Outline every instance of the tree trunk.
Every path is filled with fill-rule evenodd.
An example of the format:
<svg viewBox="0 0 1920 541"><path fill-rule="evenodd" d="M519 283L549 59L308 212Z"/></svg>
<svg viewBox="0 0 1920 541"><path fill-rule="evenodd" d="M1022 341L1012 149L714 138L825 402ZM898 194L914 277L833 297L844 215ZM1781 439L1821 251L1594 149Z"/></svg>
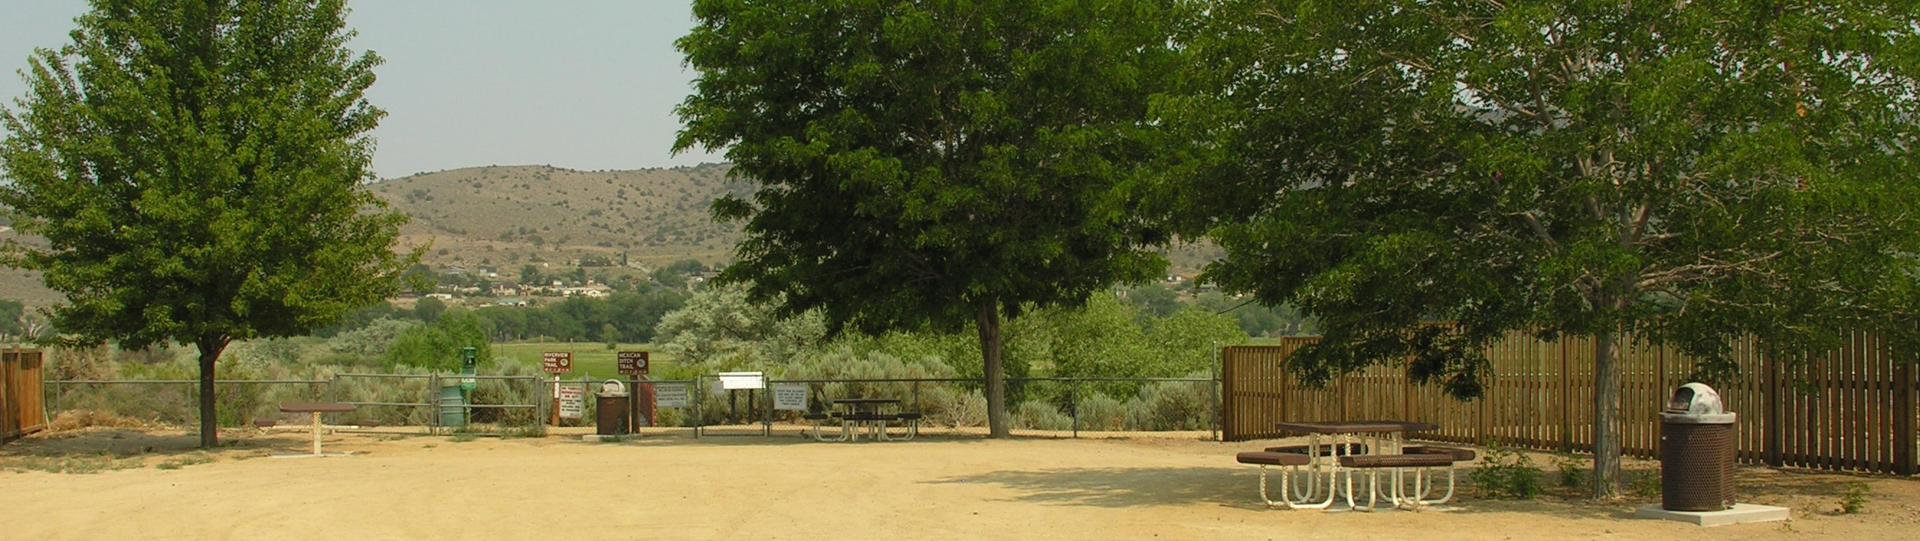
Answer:
<svg viewBox="0 0 1920 541"><path fill-rule="evenodd" d="M990 438L1010 438L1010 425L1005 402L1005 382L1002 364L1002 347L1000 333L1000 322L997 311L997 303L991 303L977 311L977 324L984 360L985 394L990 432Z"/></svg>
<svg viewBox="0 0 1920 541"><path fill-rule="evenodd" d="M1621 374L1619 363L1620 332L1610 330L1596 334L1595 378L1593 405L1594 416L1593 435L1594 471L1592 477L1592 498L1596 500L1609 500L1619 497L1621 465L1621 436L1619 428L1620 414Z"/></svg>
<svg viewBox="0 0 1920 541"><path fill-rule="evenodd" d="M200 353L199 362L200 379L199 407L201 448L211 449L217 447L217 414L215 408L215 372L216 362L229 341L222 339L204 338L196 343Z"/></svg>

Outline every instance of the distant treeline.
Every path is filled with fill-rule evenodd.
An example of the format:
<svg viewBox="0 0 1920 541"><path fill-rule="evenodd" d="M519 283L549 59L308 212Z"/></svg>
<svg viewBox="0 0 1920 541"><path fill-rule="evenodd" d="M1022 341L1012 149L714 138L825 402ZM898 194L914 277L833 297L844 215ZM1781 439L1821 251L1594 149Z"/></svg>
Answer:
<svg viewBox="0 0 1920 541"><path fill-rule="evenodd" d="M481 330L493 341L513 341L545 338L560 341L612 341L642 343L653 340L655 327L664 315L683 306L690 294L668 289L656 288L645 292L619 292L604 298L573 297L545 306L488 306L469 311L478 319ZM386 303L360 309L348 314L340 324L316 330L314 336L328 337L364 327L382 319L412 319L432 323L451 309L443 301L429 297L420 299L413 310L398 308Z"/></svg>

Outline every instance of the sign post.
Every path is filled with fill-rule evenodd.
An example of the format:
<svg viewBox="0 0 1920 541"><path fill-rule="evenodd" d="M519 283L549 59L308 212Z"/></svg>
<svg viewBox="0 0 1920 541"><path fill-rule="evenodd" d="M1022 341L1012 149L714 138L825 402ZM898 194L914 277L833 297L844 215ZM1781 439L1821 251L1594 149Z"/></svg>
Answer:
<svg viewBox="0 0 1920 541"><path fill-rule="evenodd" d="M571 352L542 352L542 367L543 371L554 375L552 380L553 392L552 398L553 402L552 414L550 420L551 425L558 426L561 415L561 388L559 375L569 372L571 368Z"/></svg>
<svg viewBox="0 0 1920 541"><path fill-rule="evenodd" d="M650 351L621 351L616 354L618 374L629 375L630 403L629 413L630 417L629 427L654 427L654 406L653 401L654 391L651 386L642 386L641 382L648 379L650 368Z"/></svg>

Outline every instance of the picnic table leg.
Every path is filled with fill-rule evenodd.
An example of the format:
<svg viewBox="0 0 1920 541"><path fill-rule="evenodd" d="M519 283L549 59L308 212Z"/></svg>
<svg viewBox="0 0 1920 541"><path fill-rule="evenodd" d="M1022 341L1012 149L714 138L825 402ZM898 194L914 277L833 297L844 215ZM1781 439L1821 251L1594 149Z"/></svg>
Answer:
<svg viewBox="0 0 1920 541"><path fill-rule="evenodd" d="M316 411L311 413L312 417L313 439L313 455L318 456L322 456L321 437L321 413Z"/></svg>

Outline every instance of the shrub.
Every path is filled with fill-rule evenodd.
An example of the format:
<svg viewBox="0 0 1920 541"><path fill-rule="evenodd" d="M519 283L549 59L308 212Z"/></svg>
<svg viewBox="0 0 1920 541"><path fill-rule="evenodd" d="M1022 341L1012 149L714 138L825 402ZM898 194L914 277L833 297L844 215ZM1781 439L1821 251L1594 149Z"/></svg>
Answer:
<svg viewBox="0 0 1920 541"><path fill-rule="evenodd" d="M1837 502L1842 514L1856 514L1862 511L1869 500L1870 486L1863 482L1851 484L1840 493Z"/></svg>
<svg viewBox="0 0 1920 541"><path fill-rule="evenodd" d="M1487 446L1477 469L1470 473L1470 477L1482 496L1499 499L1529 499L1541 493L1541 470L1534 466L1530 458L1521 452L1491 444Z"/></svg>
<svg viewBox="0 0 1920 541"><path fill-rule="evenodd" d="M1125 428L1128 414L1127 406L1115 398L1099 393L1092 393L1078 399L1075 404L1079 430L1104 431L1121 430Z"/></svg>
<svg viewBox="0 0 1920 541"><path fill-rule="evenodd" d="M1575 489L1583 487L1586 483L1586 474L1590 469L1583 459L1566 454L1559 454L1554 457L1553 462L1559 473L1559 485L1564 488Z"/></svg>
<svg viewBox="0 0 1920 541"><path fill-rule="evenodd" d="M1138 396L1127 403L1127 428L1134 430L1153 431L1188 430L1204 430L1212 428L1213 406L1210 383L1177 381L1173 382L1154 382L1142 387ZM1188 377L1207 377L1203 375Z"/></svg>
<svg viewBox="0 0 1920 541"><path fill-rule="evenodd" d="M1012 421L1015 427L1042 430L1071 430L1073 421L1052 404L1044 401L1036 400L1030 400L1021 403L1014 409Z"/></svg>

